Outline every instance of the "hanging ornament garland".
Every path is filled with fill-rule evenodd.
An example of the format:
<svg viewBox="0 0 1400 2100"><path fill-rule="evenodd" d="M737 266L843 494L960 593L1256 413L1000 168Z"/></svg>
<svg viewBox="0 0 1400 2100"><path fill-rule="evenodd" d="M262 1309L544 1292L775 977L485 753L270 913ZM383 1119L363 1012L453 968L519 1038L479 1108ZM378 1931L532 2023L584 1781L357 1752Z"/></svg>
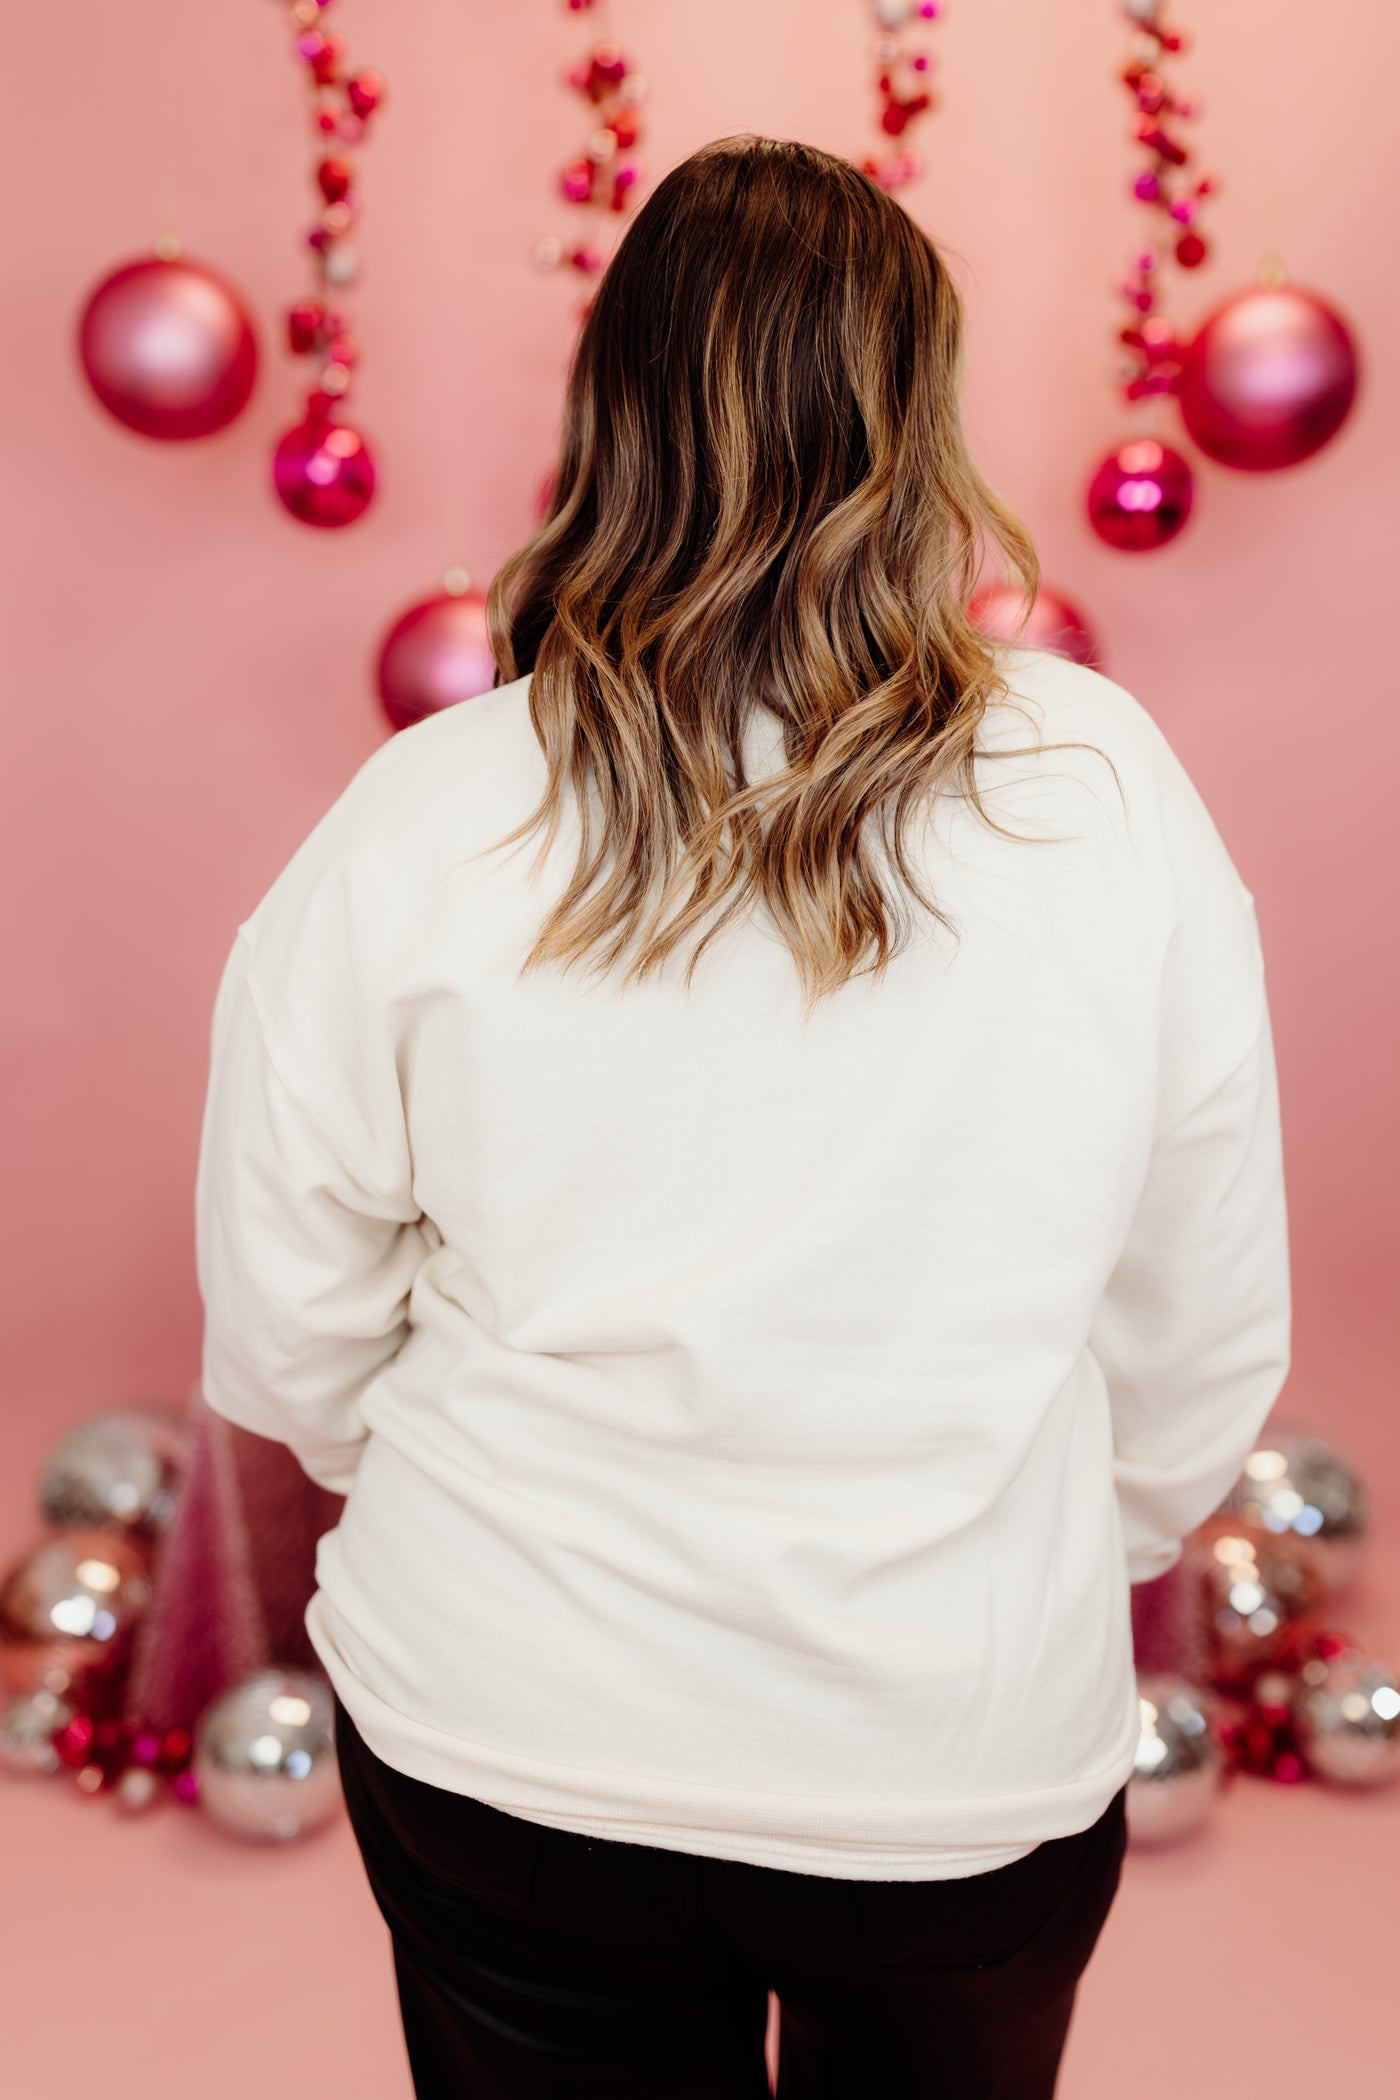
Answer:
<svg viewBox="0 0 1400 2100"><path fill-rule="evenodd" d="M921 40L921 34L944 16L943 0L865 0L874 23L873 57L879 143L859 160L860 170L891 195L909 184L921 174L923 165L908 143L912 127L939 106L931 81L936 59ZM1042 586L1028 615L1022 595L1005 581L991 581L978 586L969 605L969 618L989 638L1047 649L1093 666L1102 662L1102 648L1086 616L1068 596L1047 584Z"/></svg>
<svg viewBox="0 0 1400 2100"><path fill-rule="evenodd" d="M305 239L315 267L312 292L291 306L285 319L290 353L313 364L303 418L280 439L273 458L273 487L287 511L300 522L319 527L343 527L361 516L373 498L376 476L374 461L363 436L341 417L359 364L359 349L348 295L358 276L358 259L350 237L362 210L352 149L359 147L384 97L384 83L376 72L346 68L343 39L322 26L332 0L293 0L287 11L293 32L293 54L306 79L316 155L313 177L318 203L317 216Z"/></svg>
<svg viewBox="0 0 1400 2100"><path fill-rule="evenodd" d="M904 141L914 123L937 107L931 77L936 61L930 51L910 39L943 16L942 0L868 0L875 27L874 56L880 142L859 162L863 172L890 193L913 181L921 171L921 162Z"/></svg>
<svg viewBox="0 0 1400 2100"><path fill-rule="evenodd" d="M580 228L572 237L546 236L535 242L534 261L544 271L567 270L588 289L576 313L580 321L586 313L592 284L603 271L621 227L640 194L643 171L635 150L642 136L641 108L647 88L625 52L610 38L604 7L591 0L565 0L565 12L593 14L600 35L565 77L586 108L588 129L580 152L558 173L558 192ZM486 598L463 568L448 569L440 590L408 606L394 621L379 646L375 684L384 714L395 731L492 689L496 671L486 622ZM547 509L554 481L551 473L541 487L536 509L541 517Z"/></svg>
<svg viewBox="0 0 1400 2100"><path fill-rule="evenodd" d="M643 134L641 110L648 87L620 46L607 33L606 7L595 0L564 0L567 12L594 14L604 35L566 73L566 83L584 102L587 131L580 151L558 174L558 194L570 206L579 230L574 237L544 236L535 244L534 261L543 270L570 269L588 283L604 271L624 218L637 201L644 172L635 150ZM587 295L579 308L580 319L587 312Z"/></svg>
<svg viewBox="0 0 1400 2100"><path fill-rule="evenodd" d="M1210 258L1201 220L1220 187L1216 174L1199 171L1189 133L1198 105L1178 91L1170 70L1186 49L1185 35L1165 21L1166 0L1121 0L1134 37L1120 77L1133 102L1133 140L1145 158L1132 179L1131 196L1155 221L1155 232L1135 253L1119 290L1129 314L1117 335L1123 354L1117 380L1125 402L1140 406L1177 396L1188 432L1204 452L1222 464L1258 472L1291 465L1319 450L1341 427L1356 395L1357 359L1350 333L1334 310L1314 295L1284 284L1277 264L1266 266L1263 283L1228 300L1185 342L1163 309L1163 265L1194 271ZM1128 438L1099 464L1086 492L1090 523L1101 538L1120 551L1152 550L1174 539L1192 514L1194 486L1190 461L1154 433Z"/></svg>
<svg viewBox="0 0 1400 2100"><path fill-rule="evenodd" d="M1217 192L1218 178L1198 171L1185 129L1197 115L1196 105L1169 82L1167 65L1186 50L1184 33L1161 23L1161 0L1123 0L1123 10L1133 26L1133 41L1120 76L1134 107L1132 139L1144 157L1132 180L1131 198L1155 222L1154 235L1138 247L1118 291L1129 311L1117 334L1122 353L1117 379L1122 398L1129 404L1147 403L1175 392L1180 373L1180 349L1175 328L1163 310L1161 241L1178 267L1192 271L1206 260L1210 250L1198 226L1204 204ZM1152 434L1124 440L1095 470L1086 495L1090 524L1104 542L1122 551L1145 551L1164 545L1181 531L1193 509L1194 483L1189 460Z"/></svg>

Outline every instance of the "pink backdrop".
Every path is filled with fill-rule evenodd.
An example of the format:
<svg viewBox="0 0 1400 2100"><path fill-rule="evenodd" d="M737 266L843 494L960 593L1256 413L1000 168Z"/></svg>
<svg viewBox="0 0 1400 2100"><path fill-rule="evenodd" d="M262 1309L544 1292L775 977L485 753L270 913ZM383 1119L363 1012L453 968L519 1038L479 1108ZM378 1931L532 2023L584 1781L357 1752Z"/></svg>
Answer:
<svg viewBox="0 0 1400 2100"><path fill-rule="evenodd" d="M385 71L392 97L365 163L362 423L382 455L382 498L344 535L309 533L275 508L263 462L296 397L275 336L281 305L305 283L297 236L308 215L309 144L280 7L76 0L66 10L21 9L8 28L3 187L11 229L2 302L8 699L2 1004L8 1157L3 1277L8 1536L30 1506L33 1459L58 1424L122 1395L180 1393L198 1363L190 1200L213 987L237 922L381 734L367 671L381 624L456 559L484 578L527 529L556 416L570 289L530 268L532 240L565 224L549 176L580 136L579 108L558 81L589 29L552 0L346 0L337 11L356 61ZM1109 0L1048 9L1035 0L954 0L938 35L947 105L926 130L928 171L906 200L954 261L971 313L968 416L979 459L1036 532L1049 575L1083 599L1107 637L1108 668L1154 711L1199 781L1257 898L1268 950L1287 1124L1298 1306L1294 1407L1331 1425L1378 1475L1393 1401L1393 1279L1398 1265L1394 789L1400 745L1391 657L1375 635L1393 563L1397 198L1391 167L1399 18L1389 0L1353 0L1328 15L1271 0L1181 6L1200 39L1185 69L1204 104L1201 147L1225 179L1211 222L1218 258L1183 290L1186 315L1250 278L1271 251L1350 314L1367 357L1363 400L1341 440L1301 470L1257 481L1202 465L1199 516L1166 553L1124 558L1099 547L1080 518L1081 479L1123 423L1109 389L1114 276L1134 239L1121 17ZM868 15L860 0L619 0L613 21L653 82L648 166L660 169L712 135L757 128L856 152L869 136ZM75 309L94 277L148 244L172 210L187 247L241 281L263 324L265 375L243 421L202 445L165 449L125 434L84 393L70 348Z"/></svg>

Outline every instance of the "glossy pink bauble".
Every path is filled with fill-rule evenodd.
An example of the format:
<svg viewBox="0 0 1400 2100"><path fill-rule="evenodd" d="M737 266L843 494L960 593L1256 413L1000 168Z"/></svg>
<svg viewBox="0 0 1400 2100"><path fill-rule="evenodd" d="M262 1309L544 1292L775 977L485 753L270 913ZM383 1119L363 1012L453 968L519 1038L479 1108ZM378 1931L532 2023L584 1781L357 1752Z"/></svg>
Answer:
<svg viewBox="0 0 1400 2100"><path fill-rule="evenodd" d="M273 475L276 492L286 509L301 522L324 528L340 527L359 519L369 504L375 488L376 470L365 442L358 432L325 416L314 415L284 434L274 454Z"/></svg>
<svg viewBox="0 0 1400 2100"><path fill-rule="evenodd" d="M257 375L257 344L249 319L237 292L215 273L193 262L152 257L121 267L96 288L87 301L79 325L79 352L86 376L100 402L120 422L140 434L161 440L186 440L210 435L228 425L248 403Z"/></svg>
<svg viewBox="0 0 1400 2100"><path fill-rule="evenodd" d="M377 681L384 712L396 731L433 714L485 693L494 686L495 666L486 625L484 595L476 590L458 594L443 593L414 604L398 618L386 636L379 655Z"/></svg>
<svg viewBox="0 0 1400 2100"><path fill-rule="evenodd" d="M1214 461L1246 471L1269 471L1293 465L1314 454L1337 433L1352 408L1358 381L1357 353L1351 335L1339 315L1316 296L1291 285L1252 288L1230 299L1206 321L1185 350L1179 393L1183 418L1191 437Z"/></svg>
<svg viewBox="0 0 1400 2100"><path fill-rule="evenodd" d="M1073 602L1052 587L1041 586L1027 620L1018 628L1025 605L1020 595L1009 585L998 583L978 588L969 604L969 614L975 626L994 640L1015 640L1025 647L1049 650L1085 665L1096 666L1102 661L1099 643L1083 614Z"/></svg>
<svg viewBox="0 0 1400 2100"><path fill-rule="evenodd" d="M1088 516L1095 532L1108 544L1122 551L1146 551L1162 546L1180 532L1191 512L1194 480L1186 458L1153 439L1133 439L1121 445L1104 460L1091 479L1087 493Z"/></svg>

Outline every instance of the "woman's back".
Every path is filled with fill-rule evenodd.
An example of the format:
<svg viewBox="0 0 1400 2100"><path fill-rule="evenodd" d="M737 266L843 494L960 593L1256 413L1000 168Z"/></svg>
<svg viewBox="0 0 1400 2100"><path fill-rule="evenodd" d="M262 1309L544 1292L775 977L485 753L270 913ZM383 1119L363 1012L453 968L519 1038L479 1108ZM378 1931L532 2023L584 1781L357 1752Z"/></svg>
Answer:
<svg viewBox="0 0 1400 2100"><path fill-rule="evenodd" d="M1124 1578L1156 1574L1228 1483L1287 1361L1287 1267L1268 1021L1251 903L1195 793L1154 725L1121 687L1046 654L1015 651L977 736L985 815L946 791L915 822L917 862L946 917L807 1012L789 947L762 909L730 920L687 984L680 956L636 983L519 968L578 851L575 803L535 879L526 854L484 851L538 803L546 772L523 678L400 737L371 760L241 931L222 989L200 1196L209 1398L224 1413L290 1441L312 1473L351 1494L341 1524L322 1541L310 1630L336 1688L371 1746L404 1773L570 1829L833 1875L919 1879L968 1871L1090 1822L1127 1776L1138 1731ZM782 763L776 722L757 710L744 749L757 780Z"/></svg>

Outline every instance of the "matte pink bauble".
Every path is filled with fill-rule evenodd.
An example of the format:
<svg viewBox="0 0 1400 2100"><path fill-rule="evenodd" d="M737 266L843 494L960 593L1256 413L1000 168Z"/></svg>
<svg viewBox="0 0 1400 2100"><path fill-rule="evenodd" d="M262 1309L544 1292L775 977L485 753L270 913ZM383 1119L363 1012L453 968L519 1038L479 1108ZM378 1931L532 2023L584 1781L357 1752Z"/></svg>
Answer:
<svg viewBox="0 0 1400 2100"><path fill-rule="evenodd" d="M1100 659L1099 643L1083 614L1074 603L1057 590L1043 584L1023 625L1018 628L1024 608L1024 599L1008 584L997 583L978 588L969 604L969 617L984 634L996 640L1017 640L1023 646L1048 650L1085 665L1096 665Z"/></svg>
<svg viewBox="0 0 1400 2100"><path fill-rule="evenodd" d="M1094 530L1108 544L1122 551L1144 551L1157 548L1174 538L1189 518L1193 497L1193 479L1188 461L1173 449L1150 439L1133 439L1121 445L1103 461L1091 479L1087 493L1088 515Z"/></svg>
<svg viewBox="0 0 1400 2100"><path fill-rule="evenodd" d="M492 689L496 669L487 629L484 594L474 590L458 594L444 592L413 605L395 621L381 647L377 671L378 689L385 714L396 731L434 714Z"/></svg>
<svg viewBox="0 0 1400 2100"><path fill-rule="evenodd" d="M377 476L367 445L358 432L323 415L314 415L285 433L276 449L272 468L276 492L286 509L301 522L327 528L344 526L359 518L370 503Z"/></svg>
<svg viewBox="0 0 1400 2100"><path fill-rule="evenodd" d="M1337 433L1352 407L1358 380L1357 354L1351 335L1339 315L1316 296L1291 285L1252 288L1235 296L1209 317L1185 350L1179 392L1183 420L1192 439L1215 461L1245 471L1269 471L1294 465L1318 451Z"/></svg>
<svg viewBox="0 0 1400 2100"><path fill-rule="evenodd" d="M249 318L236 291L213 271L189 261L151 257L119 268L90 294L79 323L79 352L86 375L101 405L128 428L158 440L184 440L206 436L226 426L242 411L252 393L257 371L257 345Z"/></svg>

